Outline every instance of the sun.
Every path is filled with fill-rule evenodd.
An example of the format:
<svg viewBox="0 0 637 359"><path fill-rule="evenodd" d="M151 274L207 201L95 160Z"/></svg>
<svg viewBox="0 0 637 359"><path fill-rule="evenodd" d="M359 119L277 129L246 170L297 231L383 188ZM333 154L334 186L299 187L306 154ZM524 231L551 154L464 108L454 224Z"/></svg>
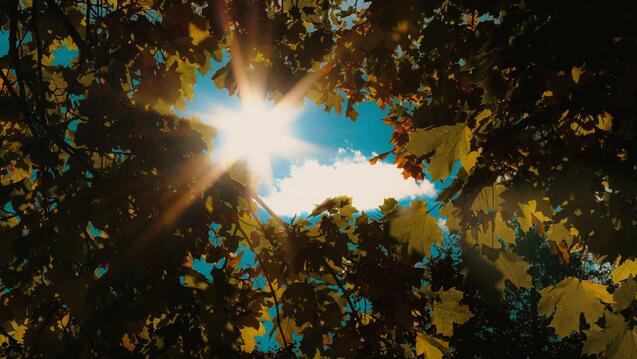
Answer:
<svg viewBox="0 0 637 359"><path fill-rule="evenodd" d="M218 146L213 153L213 158L226 166L230 166L240 160L246 161L248 168L253 175L257 176L259 181L269 183L272 179L272 158L277 157L292 157L311 148L309 144L293 136L290 127L299 114L300 109L284 105L283 103L273 106L267 102L257 97L242 98L240 109L232 109L227 107L217 106L206 116L207 122L219 130Z"/></svg>

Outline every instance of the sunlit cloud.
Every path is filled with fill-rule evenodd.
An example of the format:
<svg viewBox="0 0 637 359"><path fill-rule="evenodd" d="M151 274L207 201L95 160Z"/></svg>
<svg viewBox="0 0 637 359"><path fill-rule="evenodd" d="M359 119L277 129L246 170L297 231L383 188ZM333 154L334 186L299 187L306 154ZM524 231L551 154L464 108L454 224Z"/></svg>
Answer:
<svg viewBox="0 0 637 359"><path fill-rule="evenodd" d="M423 196L428 197L435 195L434 185L428 181L417 182L411 179L404 179L400 170L394 164L379 162L372 166L360 151L339 149L338 156L332 163L322 164L314 159L308 159L292 165L290 175L282 179L277 179L271 192L265 195L264 199L273 210L281 215L292 215L302 213L308 213L326 198L343 195L351 196L355 207L361 210L368 210L376 208L385 198L392 197L397 199L414 198Z"/></svg>

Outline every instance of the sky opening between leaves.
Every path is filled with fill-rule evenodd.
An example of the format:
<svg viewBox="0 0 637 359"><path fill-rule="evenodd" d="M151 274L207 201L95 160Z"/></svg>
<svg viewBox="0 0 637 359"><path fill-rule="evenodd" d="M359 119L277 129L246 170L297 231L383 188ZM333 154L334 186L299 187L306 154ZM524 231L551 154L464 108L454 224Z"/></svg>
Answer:
<svg viewBox="0 0 637 359"><path fill-rule="evenodd" d="M308 213L326 198L344 195L352 196L354 207L366 211L375 211L385 198L392 197L405 204L414 199L433 197L442 185L427 181L417 182L412 179L404 179L400 169L396 168L391 157L372 165L367 161L374 155L391 149L390 141L393 129L384 123L385 112L374 103L362 103L356 107L360 115L357 121L352 121L332 109L329 113L306 98L290 127L291 135L310 145L313 150L287 153L285 157L275 155L272 159L272 180L259 183L259 195L281 216L285 218ZM182 116L204 116L222 108L238 111L241 107L241 101L235 96L230 96L225 89L218 89L210 78L198 73L192 101L188 102L184 111L176 112ZM222 129L214 143L215 150L224 145L224 141L229 141ZM225 55L222 63L212 63L213 72L229 60ZM266 101L265 107L274 107L271 101ZM265 136L261 141L269 141Z"/></svg>

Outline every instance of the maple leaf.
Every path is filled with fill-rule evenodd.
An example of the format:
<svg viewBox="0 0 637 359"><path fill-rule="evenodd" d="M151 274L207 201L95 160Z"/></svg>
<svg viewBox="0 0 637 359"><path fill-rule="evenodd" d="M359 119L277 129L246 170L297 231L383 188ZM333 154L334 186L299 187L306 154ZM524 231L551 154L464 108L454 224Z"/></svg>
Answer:
<svg viewBox="0 0 637 359"><path fill-rule="evenodd" d="M563 222L559 222L551 225L549 229L546 234L547 240L552 241L557 244L561 244L563 240L568 248L572 244L573 238L570 230L566 228Z"/></svg>
<svg viewBox="0 0 637 359"><path fill-rule="evenodd" d="M627 280L621 282L619 287L613 292L613 296L615 303L613 307L619 311L623 310L629 307L637 298L637 281L634 276L631 275Z"/></svg>
<svg viewBox="0 0 637 359"><path fill-rule="evenodd" d="M416 355L424 355L428 359L442 359L444 356L449 354L449 344L445 341L426 334L419 331L416 338Z"/></svg>
<svg viewBox="0 0 637 359"><path fill-rule="evenodd" d="M23 343L25 334L28 328L28 319L27 319L22 323L24 324L20 324L14 320L10 321L11 331L9 331L9 334L19 343Z"/></svg>
<svg viewBox="0 0 637 359"><path fill-rule="evenodd" d="M590 355L603 353L603 358L618 359L637 358L637 327L633 328L629 328L623 316L615 313L607 312L605 316L605 327L601 328L597 325L593 325L589 330L585 331L587 338L582 349L582 353Z"/></svg>
<svg viewBox="0 0 637 359"><path fill-rule="evenodd" d="M614 282L618 283L628 278L630 275L637 276L637 259L629 259L626 260L612 272L611 277Z"/></svg>
<svg viewBox="0 0 637 359"><path fill-rule="evenodd" d="M553 318L549 326L555 328L556 334L563 338L570 335L572 331L579 331L580 315L583 313L587 323L595 323L604 313L604 303L608 304L613 303L613 298L607 291L605 286L588 280L582 280L572 277L567 277L559 283L553 286L545 288L541 291L541 298L539 306L539 313L546 316L553 315Z"/></svg>
<svg viewBox="0 0 637 359"><path fill-rule="evenodd" d="M191 37L193 45L197 46L198 45L205 40L210 37L210 33L205 29L203 29L198 26L194 23L189 23L188 29L189 33L190 38Z"/></svg>
<svg viewBox="0 0 637 359"><path fill-rule="evenodd" d="M545 215L539 210L537 208L537 203L535 200L531 200L527 203L520 203L519 206L522 212L517 218L521 228L526 233L532 226L536 225L540 225L544 222L551 219Z"/></svg>
<svg viewBox="0 0 637 359"><path fill-rule="evenodd" d="M482 189L475 198L470 207L471 211L476 214L481 213L487 214L493 211L499 211L503 202L501 195L506 189L504 185L495 183L492 185L483 187Z"/></svg>
<svg viewBox="0 0 637 359"><path fill-rule="evenodd" d="M469 232L469 236L481 244L496 249L502 247L498 239L510 244L515 244L515 232L508 226L507 222L504 221L500 212L496 212L494 216L492 215L487 222L482 225L476 225L473 231Z"/></svg>
<svg viewBox="0 0 637 359"><path fill-rule="evenodd" d="M266 328L260 320L258 328L248 327L244 327L239 330L243 341L243 345L241 347L242 350L248 353L252 353L256 347L256 336L263 336L266 332Z"/></svg>
<svg viewBox="0 0 637 359"><path fill-rule="evenodd" d="M532 279L528 272L530 265L519 256L511 251L503 250L499 252L498 257L495 261L495 266L499 269L503 276L496 285L496 287L503 295L504 291L505 280L509 280L513 284L519 288L524 287L528 288L532 286Z"/></svg>
<svg viewBox="0 0 637 359"><path fill-rule="evenodd" d="M406 147L406 150L418 156L426 155L433 152L434 153L430 160L428 171L434 180L443 179L448 176L456 161L459 160L468 164L473 163L475 159L467 158L470 148L471 130L464 124L456 124L458 125L436 127L431 129L419 130L409 134L409 141Z"/></svg>
<svg viewBox="0 0 637 359"><path fill-rule="evenodd" d="M463 292L454 288L448 290L439 292L440 300L434 303L431 317L432 321L432 324L436 326L436 333L448 336L453 336L453 323L463 324L473 316L467 305L459 304L463 297Z"/></svg>
<svg viewBox="0 0 637 359"><path fill-rule="evenodd" d="M433 243L442 243L442 231L438 225L437 220L428 214L426 202L420 201L414 201L409 208L400 208L400 214L390 222L390 234L397 239L408 244L408 251L426 255Z"/></svg>

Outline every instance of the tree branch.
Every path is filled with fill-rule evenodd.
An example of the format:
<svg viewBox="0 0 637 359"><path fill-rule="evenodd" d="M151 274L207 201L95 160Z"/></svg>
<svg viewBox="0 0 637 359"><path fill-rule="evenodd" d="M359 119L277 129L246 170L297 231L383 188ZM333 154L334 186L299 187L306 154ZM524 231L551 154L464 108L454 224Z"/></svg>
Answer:
<svg viewBox="0 0 637 359"><path fill-rule="evenodd" d="M284 348L288 346L287 340L284 332L282 328L281 319L278 301L276 294L270 279L269 278L268 272L262 259L259 252L257 252L252 243L250 238L240 226L237 226L238 230L239 230L246 240L248 244L251 251L255 253L257 260L261 266L269 288L272 293L273 298L275 303L276 317L277 326L282 338L284 344Z"/></svg>
<svg viewBox="0 0 637 359"><path fill-rule="evenodd" d="M93 58L93 54L88 46L77 30L61 8L57 4L54 0L46 0L47 5L48 5L62 22L69 34L80 50L80 57L85 56L89 58Z"/></svg>

